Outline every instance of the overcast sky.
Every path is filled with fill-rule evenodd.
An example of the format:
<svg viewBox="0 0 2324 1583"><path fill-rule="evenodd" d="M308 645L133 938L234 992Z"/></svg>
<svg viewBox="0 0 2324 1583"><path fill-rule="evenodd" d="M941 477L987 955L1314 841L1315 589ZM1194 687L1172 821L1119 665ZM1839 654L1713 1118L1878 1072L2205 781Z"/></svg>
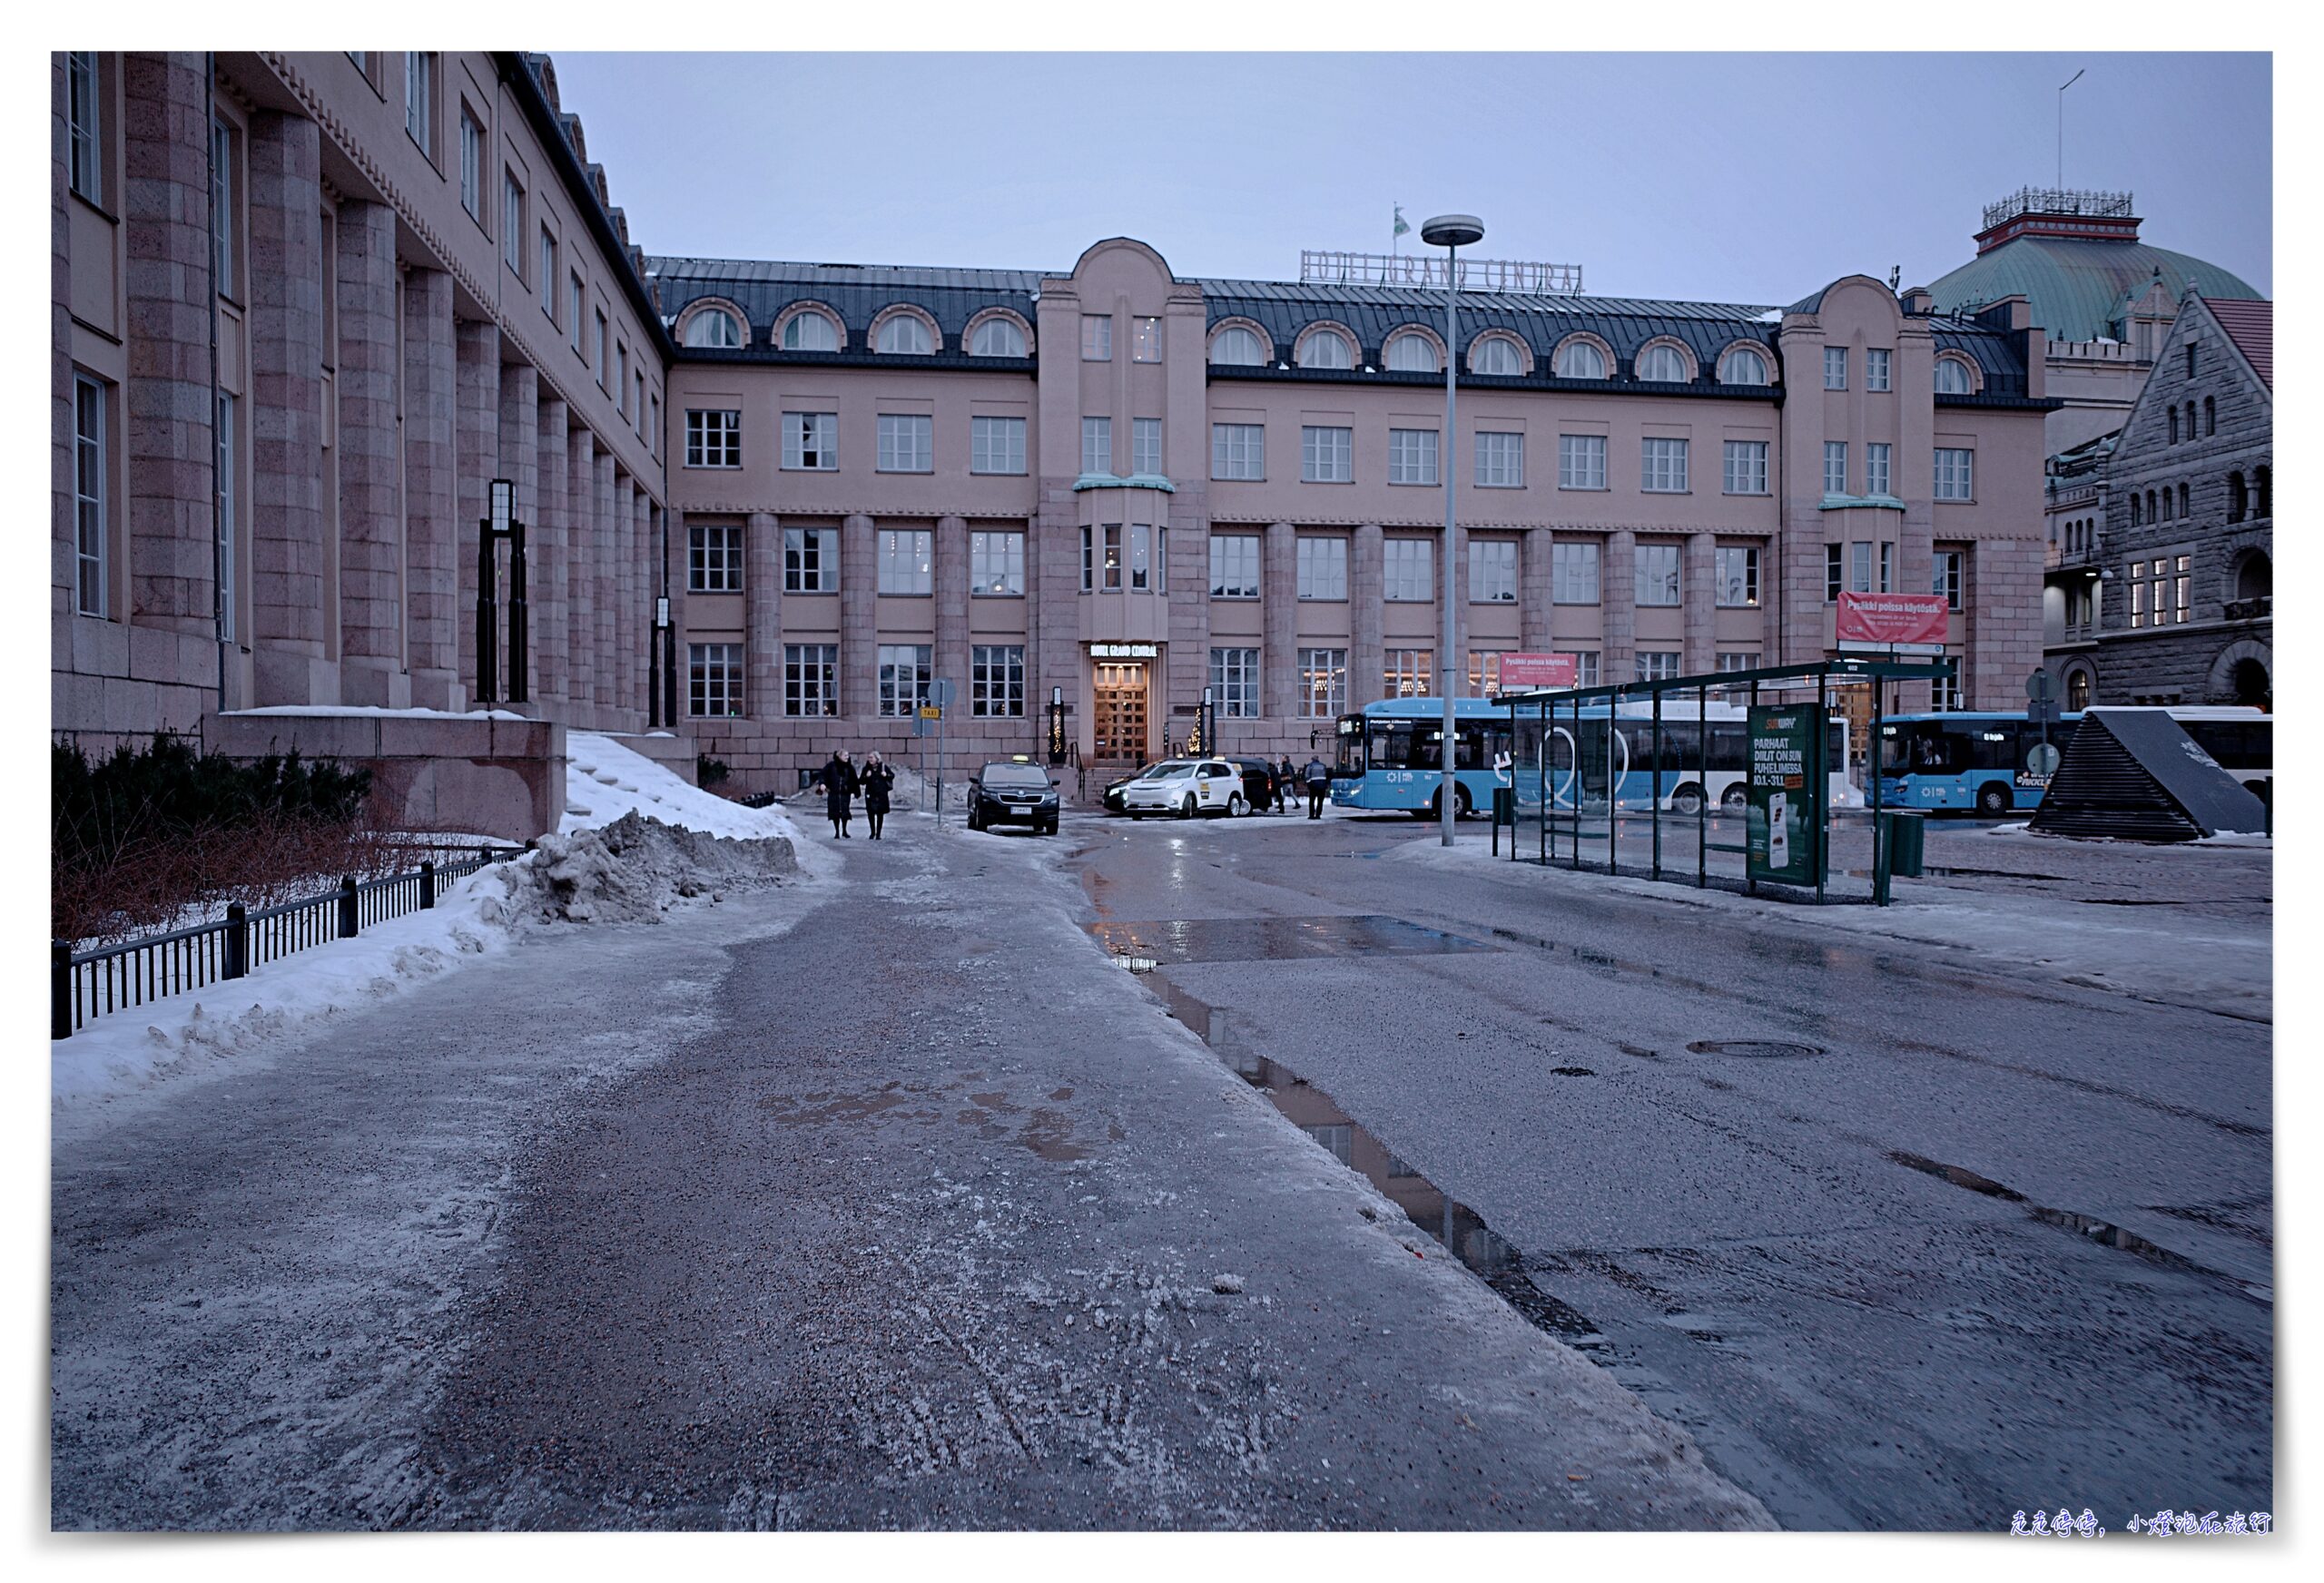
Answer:
<svg viewBox="0 0 2324 1583"><path fill-rule="evenodd" d="M1852 270L1924 284L1970 258L1983 203L2058 177L2058 85L2085 68L2065 97L2064 182L2134 192L2146 241L2215 261L2271 295L2271 61L2264 54L1496 55L565 54L556 57L560 93L647 251L739 258L1064 270L1092 241L1125 233L1154 244L1180 275L1295 280L1302 247L1388 251L1393 204L1413 223L1448 209L1482 216L1489 257L1581 263L1591 293L1781 304Z"/></svg>

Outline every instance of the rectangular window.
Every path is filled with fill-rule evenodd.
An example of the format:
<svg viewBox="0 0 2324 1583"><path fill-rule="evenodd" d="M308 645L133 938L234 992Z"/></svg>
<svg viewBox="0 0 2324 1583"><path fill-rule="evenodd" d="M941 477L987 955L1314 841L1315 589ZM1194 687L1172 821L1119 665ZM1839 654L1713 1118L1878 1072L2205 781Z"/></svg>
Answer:
<svg viewBox="0 0 2324 1583"><path fill-rule="evenodd" d="M236 438L237 397L222 392L218 395L215 407L218 598L221 638L229 643L238 641L236 546L238 537L238 447Z"/></svg>
<svg viewBox="0 0 2324 1583"><path fill-rule="evenodd" d="M1110 476L1112 472L1111 433L1110 418L1106 417L1084 417L1081 421L1081 472L1085 475Z"/></svg>
<svg viewBox="0 0 2324 1583"><path fill-rule="evenodd" d="M1383 695L1391 698L1425 697L1430 695L1433 650L1393 647L1384 651Z"/></svg>
<svg viewBox="0 0 2324 1583"><path fill-rule="evenodd" d="M1873 392L1885 392L1890 390L1890 349L1868 349L1866 353L1866 390Z"/></svg>
<svg viewBox="0 0 2324 1583"><path fill-rule="evenodd" d="M1848 351L1845 347L1827 347L1824 351L1824 384L1827 390L1845 390L1847 387Z"/></svg>
<svg viewBox="0 0 2324 1583"><path fill-rule="evenodd" d="M1595 541L1558 541L1551 545L1553 603L1563 605L1597 605L1600 600L1600 546Z"/></svg>
<svg viewBox="0 0 2324 1583"><path fill-rule="evenodd" d="M1569 656L1574 660L1576 675L1575 685L1581 688L1593 687L1600 684L1600 654L1596 651L1568 651Z"/></svg>
<svg viewBox="0 0 2324 1583"><path fill-rule="evenodd" d="M1560 487L1566 489L1603 489L1607 487L1607 438L1603 436L1578 435L1560 435Z"/></svg>
<svg viewBox="0 0 2324 1583"><path fill-rule="evenodd" d="M1846 496L1847 492L1847 443L1843 441L1826 441L1823 447L1824 492L1827 497Z"/></svg>
<svg viewBox="0 0 2324 1583"><path fill-rule="evenodd" d="M694 717L736 718L743 714L744 645L734 644L690 644L688 647L689 667L689 712Z"/></svg>
<svg viewBox="0 0 2324 1583"><path fill-rule="evenodd" d="M1762 654L1757 651L1723 651L1716 655L1716 670L1723 674L1738 673L1759 668Z"/></svg>
<svg viewBox="0 0 2324 1583"><path fill-rule="evenodd" d="M1213 478L1222 480L1258 480L1264 477L1264 428L1262 425L1215 423L1213 427Z"/></svg>
<svg viewBox="0 0 2324 1583"><path fill-rule="evenodd" d="M1844 547L1837 544L1827 544L1826 547L1827 603L1835 603L1844 585Z"/></svg>
<svg viewBox="0 0 2324 1583"><path fill-rule="evenodd" d="M1891 463L1892 448L1889 444L1875 442L1866 444L1865 488L1867 496L1884 497L1891 495Z"/></svg>
<svg viewBox="0 0 2324 1583"><path fill-rule="evenodd" d="M985 596L1021 596L1025 590L1024 554L1026 535L1020 531L975 531L970 534L971 595Z"/></svg>
<svg viewBox="0 0 2324 1583"><path fill-rule="evenodd" d="M970 715L977 717L1022 717L1025 713L1025 650L1022 644L972 645L970 653Z"/></svg>
<svg viewBox="0 0 2324 1583"><path fill-rule="evenodd" d="M836 452L836 413L788 411L783 414L783 468L793 470L834 470L838 466Z"/></svg>
<svg viewBox="0 0 2324 1583"><path fill-rule="evenodd" d="M407 70L406 119L408 133L422 151L432 158L432 119L434 53L409 51L406 54Z"/></svg>
<svg viewBox="0 0 2324 1583"><path fill-rule="evenodd" d="M616 340L615 349L615 375L612 392L615 399L617 411L624 417L628 416L629 365L625 344Z"/></svg>
<svg viewBox="0 0 2324 1583"><path fill-rule="evenodd" d="M1896 546L1893 542L1882 541L1878 547L1878 560L1879 571L1877 591L1884 594L1895 592L1894 582L1894 568Z"/></svg>
<svg viewBox="0 0 2324 1583"><path fill-rule="evenodd" d="M1957 550L1940 550L1934 552L1933 562L1932 592L1945 597L1948 609L1957 611L1963 608L1963 590L1964 552Z"/></svg>
<svg viewBox="0 0 2324 1583"><path fill-rule="evenodd" d="M1433 541L1413 538L1386 538L1384 543L1384 599L1387 601L1428 603L1433 601Z"/></svg>
<svg viewBox="0 0 2324 1583"><path fill-rule="evenodd" d="M68 52L69 106L69 179L71 190L94 205L103 203L103 149L100 117L101 79L96 52Z"/></svg>
<svg viewBox="0 0 2324 1583"><path fill-rule="evenodd" d="M743 591L743 527L739 524L690 524L688 527L688 591L694 593L738 593Z"/></svg>
<svg viewBox="0 0 2324 1583"><path fill-rule="evenodd" d="M1849 545L1849 569L1848 586L1850 591L1860 593L1873 592L1872 575L1872 545L1870 541L1856 541Z"/></svg>
<svg viewBox="0 0 2324 1583"><path fill-rule="evenodd" d="M878 649L878 715L889 718L911 718L928 703L932 677L932 646L925 644L909 645L881 645Z"/></svg>
<svg viewBox="0 0 2324 1583"><path fill-rule="evenodd" d="M1689 441L1682 438L1649 438L1642 440L1641 489L1649 492L1686 492L1689 488Z"/></svg>
<svg viewBox="0 0 2324 1583"><path fill-rule="evenodd" d="M1974 499L1973 449L1938 447L1934 452L1934 498L1938 500L1968 501Z"/></svg>
<svg viewBox="0 0 2324 1583"><path fill-rule="evenodd" d="M1133 362L1157 363L1162 361L1162 341L1161 320L1158 317L1136 317L1132 319L1133 331Z"/></svg>
<svg viewBox="0 0 2324 1583"><path fill-rule="evenodd" d="M1438 463L1439 433L1435 429L1390 429L1389 484L1433 486L1439 482Z"/></svg>
<svg viewBox="0 0 2324 1583"><path fill-rule="evenodd" d="M837 715L840 701L837 684L838 649L836 644L785 644L784 649L784 714L791 717L821 717Z"/></svg>
<svg viewBox="0 0 2324 1583"><path fill-rule="evenodd" d="M512 171L504 170L504 192L502 255L507 268L522 280L524 275L522 240L525 230L525 190Z"/></svg>
<svg viewBox="0 0 2324 1583"><path fill-rule="evenodd" d="M1024 475L1027 471L1027 419L1020 418L1000 417L974 417L971 420L971 470L972 474Z"/></svg>
<svg viewBox="0 0 2324 1583"><path fill-rule="evenodd" d="M877 470L883 472L932 472L932 419L930 416L881 414L878 418L878 437Z"/></svg>
<svg viewBox="0 0 2324 1583"><path fill-rule="evenodd" d="M1296 541L1297 598L1304 600L1344 601L1346 597L1346 538L1334 536L1300 536Z"/></svg>
<svg viewBox="0 0 2324 1583"><path fill-rule="evenodd" d="M1470 601L1474 604L1515 603L1518 597L1519 544L1512 540L1471 539L1469 546Z"/></svg>
<svg viewBox="0 0 2324 1583"><path fill-rule="evenodd" d="M1716 605L1726 607L1757 607L1760 603L1760 552L1758 546L1718 546L1715 550Z"/></svg>
<svg viewBox="0 0 2324 1583"><path fill-rule="evenodd" d="M1524 481L1522 433L1479 432L1474 437L1474 481L1479 487L1521 487Z"/></svg>
<svg viewBox="0 0 2324 1583"><path fill-rule="evenodd" d="M691 467L735 468L742 467L741 412L724 409L687 409L685 417L686 465Z"/></svg>
<svg viewBox="0 0 2324 1583"><path fill-rule="evenodd" d="M1679 674L1680 653L1676 651L1638 651L1635 655L1636 679L1642 682L1673 678Z"/></svg>
<svg viewBox="0 0 2324 1583"><path fill-rule="evenodd" d="M1081 565L1080 591L1086 594L1094 591L1094 574L1093 527L1085 525L1080 530L1080 559Z"/></svg>
<svg viewBox="0 0 2324 1583"><path fill-rule="evenodd" d="M784 555L784 592L820 595L837 591L839 559L837 528L791 527L783 529Z"/></svg>
<svg viewBox="0 0 2324 1583"><path fill-rule="evenodd" d="M1963 709L1964 702L1957 660L1951 673L1932 682L1931 706L1934 712L1956 712Z"/></svg>
<svg viewBox="0 0 2324 1583"><path fill-rule="evenodd" d="M2133 628L2143 627L2145 609L2145 575L2147 563L2134 560L2129 566L2130 625Z"/></svg>
<svg viewBox="0 0 2324 1583"><path fill-rule="evenodd" d="M1119 591L1123 584L1122 524L1107 524L1102 526L1102 586L1108 591Z"/></svg>
<svg viewBox="0 0 2324 1583"><path fill-rule="evenodd" d="M2174 623L2186 623L2191 617L2191 555L2178 555L2173 561Z"/></svg>
<svg viewBox="0 0 2324 1583"><path fill-rule="evenodd" d="M595 316L595 362L601 388L606 388L608 385L608 328L606 315L600 310Z"/></svg>
<svg viewBox="0 0 2324 1583"><path fill-rule="evenodd" d="M1345 650L1338 648L1302 648L1299 653L1299 714L1305 718L1334 718L1345 710Z"/></svg>
<svg viewBox="0 0 2324 1583"><path fill-rule="evenodd" d="M933 534L931 530L890 529L879 531L877 550L878 592L882 595L914 595L932 594Z"/></svg>
<svg viewBox="0 0 2324 1583"><path fill-rule="evenodd" d="M626 413L643 427L646 418L646 400L645 375L641 368L634 376L634 399Z"/></svg>
<svg viewBox="0 0 2324 1583"><path fill-rule="evenodd" d="M481 224L481 169L483 154L483 132L473 114L464 103L461 112L459 129L459 172L461 202L465 211Z"/></svg>
<svg viewBox="0 0 2324 1583"><path fill-rule="evenodd" d="M84 615L101 617L107 615L106 562L107 504L106 388L92 379L75 374L75 457L74 473L77 575L77 610Z"/></svg>
<svg viewBox="0 0 2324 1583"><path fill-rule="evenodd" d="M1111 339L1112 320L1110 316L1084 314L1081 318L1082 345L1082 359L1086 361L1111 361Z"/></svg>
<svg viewBox="0 0 2324 1583"><path fill-rule="evenodd" d="M1680 603L1681 546L1671 544L1640 544L1635 547L1635 604L1640 606L1674 606Z"/></svg>
<svg viewBox="0 0 2324 1583"><path fill-rule="evenodd" d="M1143 591L1151 588L1148 556L1151 531L1150 525L1133 523L1128 528L1128 548L1129 585L1132 590Z"/></svg>
<svg viewBox="0 0 2324 1583"><path fill-rule="evenodd" d="M576 271L568 275L567 320L571 334L571 346L577 355L583 352L584 298L585 294L583 278Z"/></svg>
<svg viewBox="0 0 2324 1583"><path fill-rule="evenodd" d="M1470 692L1472 696L1490 697L1497 695L1499 689L1499 672L1501 654L1499 651L1480 651L1472 649L1468 658Z"/></svg>
<svg viewBox="0 0 2324 1583"><path fill-rule="evenodd" d="M558 245L556 240L546 225L540 231L539 252L540 267L539 280L544 311L555 323L556 305L556 280Z"/></svg>
<svg viewBox="0 0 2324 1583"><path fill-rule="evenodd" d="M1131 472L1136 475L1160 476L1163 472L1162 422L1157 418L1137 418L1132 419L1131 447Z"/></svg>
<svg viewBox="0 0 2324 1583"><path fill-rule="evenodd" d="M1765 495L1768 493L1768 441L1728 441L1724 442L1724 464L1723 492L1731 495Z"/></svg>
<svg viewBox="0 0 2324 1583"><path fill-rule="evenodd" d="M211 181L212 264L218 294L231 298L236 297L234 274L233 139L231 128L221 120L212 125Z"/></svg>
<svg viewBox="0 0 2324 1583"><path fill-rule="evenodd" d="M1259 673L1260 651L1255 647L1211 648L1209 659L1210 685L1218 714L1229 718L1256 718L1260 709Z"/></svg>
<svg viewBox="0 0 2324 1583"><path fill-rule="evenodd" d="M1261 538L1256 535L1214 534L1210 541L1211 595L1216 598L1256 599L1260 595Z"/></svg>
<svg viewBox="0 0 2324 1583"><path fill-rule="evenodd" d="M1352 429L1344 427L1303 426L1303 482L1352 482Z"/></svg>

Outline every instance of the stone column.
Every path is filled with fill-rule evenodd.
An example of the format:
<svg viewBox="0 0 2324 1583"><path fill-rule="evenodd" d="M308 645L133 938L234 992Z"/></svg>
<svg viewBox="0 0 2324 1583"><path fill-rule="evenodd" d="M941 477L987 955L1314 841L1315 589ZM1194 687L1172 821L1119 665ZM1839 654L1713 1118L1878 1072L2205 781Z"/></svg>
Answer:
<svg viewBox="0 0 2324 1583"><path fill-rule="evenodd" d="M877 602L876 526L871 516L850 514L842 526L840 675L839 685L842 715L853 719L872 719L877 715Z"/></svg>
<svg viewBox="0 0 2324 1583"><path fill-rule="evenodd" d="M528 534L530 619L533 626L535 663L532 690L535 699L561 705L569 703L568 616L571 512L567 497L569 476L567 451L570 418L566 402L554 395L543 395L538 403L536 447L536 491L539 501Z"/></svg>
<svg viewBox="0 0 2324 1583"><path fill-rule="evenodd" d="M1520 575L1521 649L1529 653L1552 653L1553 613L1554 609L1553 532L1547 525L1527 527L1521 537Z"/></svg>
<svg viewBox="0 0 2324 1583"><path fill-rule="evenodd" d="M1635 679L1634 637L1635 628L1635 535L1629 530L1608 533L1601 556L1602 635L1600 682L1604 685Z"/></svg>
<svg viewBox="0 0 2324 1583"><path fill-rule="evenodd" d="M465 708L467 691L458 674L456 470L457 359L451 278L442 271L414 268L404 276L403 447L407 658L413 704L446 711Z"/></svg>
<svg viewBox="0 0 2324 1583"><path fill-rule="evenodd" d="M399 439L400 383L394 212L385 205L350 201L339 206L336 231L338 346L337 447L340 477L341 697L347 703L403 708L410 703L410 679L404 664L405 548Z"/></svg>
<svg viewBox="0 0 2324 1583"><path fill-rule="evenodd" d="M1346 703L1349 710L1357 710L1384 696L1384 536L1380 524L1362 524L1354 529L1351 548L1350 588L1352 642L1349 656Z"/></svg>
<svg viewBox="0 0 2324 1583"><path fill-rule="evenodd" d="M1969 546L1969 586L1964 595L1967 618L1967 660L1962 678L1965 707L1974 710L2019 711L2024 707L2024 681L2043 663L2043 631L2040 596L2044 546L2039 538L1978 538Z"/></svg>
<svg viewBox="0 0 2324 1583"><path fill-rule="evenodd" d="M458 596L452 624L458 646L459 678L471 701L475 699L478 673L475 626L480 523L488 516L488 485L499 473L500 354L498 328L489 321L461 321L457 324L455 347L457 397L456 430L457 495L452 561L458 582Z"/></svg>
<svg viewBox="0 0 2324 1583"><path fill-rule="evenodd" d="M509 362L501 364L497 413L498 444L498 477L514 483L514 517L527 524L528 536L538 521L538 379L537 369L527 363ZM508 694L516 657L507 649L508 616L514 592L510 546L495 546L499 568L496 630L503 647L499 691L504 701ZM531 571L528 543L528 640L527 644L528 708L537 706L540 694L537 683L540 643L537 624L530 607L540 593L539 575Z"/></svg>
<svg viewBox="0 0 2324 1583"><path fill-rule="evenodd" d="M1295 528L1292 524L1280 522L1268 525L1264 536L1262 585L1265 637L1261 668L1264 713L1287 730L1298 708L1296 634L1298 616Z"/></svg>
<svg viewBox="0 0 2324 1583"><path fill-rule="evenodd" d="M566 691L576 719L589 719L598 695L596 670L597 637L596 593L598 560L596 459L593 432L584 424L571 422L566 438L566 498L569 524L566 538L565 661Z"/></svg>
<svg viewBox="0 0 2324 1583"><path fill-rule="evenodd" d="M313 122L270 111L252 117L248 143L250 343L251 409L251 580L254 701L261 705L337 703L337 669L326 664L327 556L321 494L323 329L324 320L320 130Z"/></svg>
<svg viewBox="0 0 2324 1583"><path fill-rule="evenodd" d="M966 719L970 676L969 602L970 572L969 526L964 519L956 516L940 516L935 525L934 605L935 626L934 664L936 676L950 680L962 718Z"/></svg>
<svg viewBox="0 0 2324 1583"><path fill-rule="evenodd" d="M121 398L121 442L125 462L131 614L137 624L214 635L216 515L213 490L215 442L211 343L211 276L204 55L200 52L125 53L122 135L126 178L119 200L123 225L129 378Z"/></svg>
<svg viewBox="0 0 2324 1583"><path fill-rule="evenodd" d="M771 513L751 513L744 529L746 627L746 714L755 721L769 723L781 719L783 711L783 537L779 519ZM764 727L757 733L762 742L769 740Z"/></svg>
<svg viewBox="0 0 2324 1583"><path fill-rule="evenodd" d="M1689 535L1684 548L1681 584L1684 635L1681 674L1698 674L1716 670L1715 615L1716 603L1715 535L1705 532Z"/></svg>

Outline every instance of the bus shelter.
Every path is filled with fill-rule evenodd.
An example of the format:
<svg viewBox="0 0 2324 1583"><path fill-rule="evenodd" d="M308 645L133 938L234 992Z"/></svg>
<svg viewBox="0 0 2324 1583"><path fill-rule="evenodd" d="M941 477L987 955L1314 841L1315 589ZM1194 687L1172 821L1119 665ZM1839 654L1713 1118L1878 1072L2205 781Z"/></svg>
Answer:
<svg viewBox="0 0 2324 1583"><path fill-rule="evenodd" d="M1847 720L1836 713L1846 689L1871 688L1869 748L1876 755L1888 683L1937 680L1952 674L1953 662L1850 656L1799 664L1577 688L1503 693L1508 715L1512 860L1726 889L1787 900L1886 903L1896 837L1875 762L1855 763Z"/></svg>

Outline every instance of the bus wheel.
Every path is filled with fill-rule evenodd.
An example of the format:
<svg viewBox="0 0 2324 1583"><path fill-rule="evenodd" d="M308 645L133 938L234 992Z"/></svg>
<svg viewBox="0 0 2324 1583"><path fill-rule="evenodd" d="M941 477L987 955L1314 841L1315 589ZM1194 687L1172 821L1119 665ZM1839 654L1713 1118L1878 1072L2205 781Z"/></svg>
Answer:
<svg viewBox="0 0 2324 1583"><path fill-rule="evenodd" d="M1472 816L1472 797L1466 785L1456 782L1456 799L1455 811L1457 819L1467 819Z"/></svg>
<svg viewBox="0 0 2324 1583"><path fill-rule="evenodd" d="M2012 800L2008 790L1998 782L1985 783L1978 792L1977 805L1980 812L1994 815L2004 813L2009 811Z"/></svg>
<svg viewBox="0 0 2324 1583"><path fill-rule="evenodd" d="M1705 800L1701 788L1692 782L1678 788L1671 795L1671 806L1674 811L1684 814L1696 814L1701 811Z"/></svg>
<svg viewBox="0 0 2324 1583"><path fill-rule="evenodd" d="M1738 813L1744 811L1748 802L1748 793L1740 782L1728 787L1721 796L1721 806L1723 811L1729 813Z"/></svg>

